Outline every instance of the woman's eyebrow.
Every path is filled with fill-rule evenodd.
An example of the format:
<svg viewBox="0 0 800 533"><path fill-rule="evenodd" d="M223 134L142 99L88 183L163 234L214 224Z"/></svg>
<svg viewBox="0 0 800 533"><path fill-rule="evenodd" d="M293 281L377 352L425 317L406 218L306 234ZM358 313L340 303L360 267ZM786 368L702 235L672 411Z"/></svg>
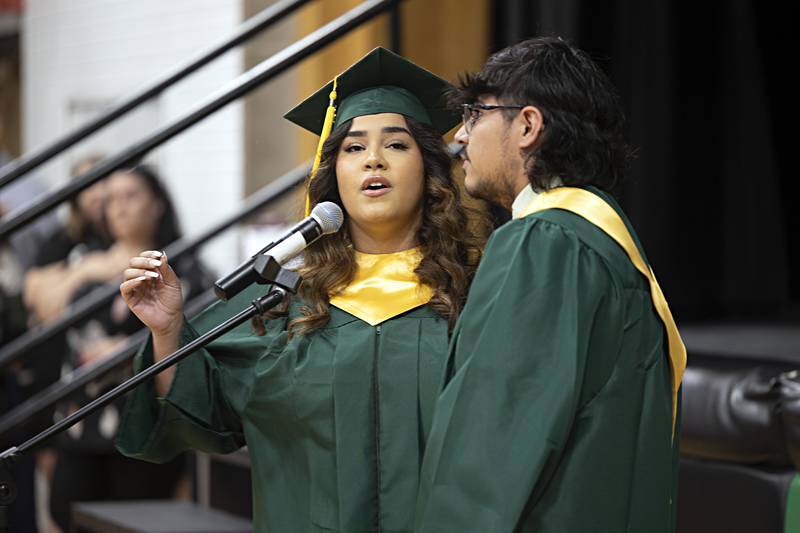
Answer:
<svg viewBox="0 0 800 533"><path fill-rule="evenodd" d="M385 133L407 133L405 134L411 135L407 128L395 126L388 126L390 127L386 127L382 128L382 132Z"/></svg>
<svg viewBox="0 0 800 533"><path fill-rule="evenodd" d="M389 126L382 128L381 133L404 133L410 136L411 134L407 128L396 126ZM364 137L368 135L366 131L355 130L347 133L347 137Z"/></svg>

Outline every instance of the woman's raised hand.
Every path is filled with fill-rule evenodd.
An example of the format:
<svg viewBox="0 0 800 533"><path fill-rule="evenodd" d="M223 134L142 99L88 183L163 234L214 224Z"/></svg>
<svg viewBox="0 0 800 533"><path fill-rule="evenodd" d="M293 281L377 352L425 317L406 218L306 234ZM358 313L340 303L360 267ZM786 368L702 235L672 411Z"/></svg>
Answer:
<svg viewBox="0 0 800 533"><path fill-rule="evenodd" d="M169 265L165 254L158 251L145 251L130 259L129 266L124 272L120 292L131 311L156 335L176 335L183 324L183 301L180 281Z"/></svg>

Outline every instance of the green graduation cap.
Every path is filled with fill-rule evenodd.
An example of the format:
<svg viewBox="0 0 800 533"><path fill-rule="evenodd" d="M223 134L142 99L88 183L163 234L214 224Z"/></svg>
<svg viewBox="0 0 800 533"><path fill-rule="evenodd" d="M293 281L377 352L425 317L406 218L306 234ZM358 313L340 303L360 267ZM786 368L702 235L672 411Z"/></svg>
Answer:
<svg viewBox="0 0 800 533"><path fill-rule="evenodd" d="M433 126L442 136L460 121L460 115L447 107L444 94L452 84L385 48L377 47L312 95L284 115L286 119L318 135L322 135L326 112L332 91L336 82L336 115L332 127L359 116L389 112L401 114Z"/></svg>
<svg viewBox="0 0 800 533"><path fill-rule="evenodd" d="M448 107L445 100L445 91L451 87L450 83L404 58L382 47L377 47L312 95L285 114L284 118L320 136L320 140L311 173L312 180L320 162L322 145L335 126L359 116L383 113L398 113L429 125L443 135L460 121L460 115ZM307 194L306 199L306 216L311 212Z"/></svg>

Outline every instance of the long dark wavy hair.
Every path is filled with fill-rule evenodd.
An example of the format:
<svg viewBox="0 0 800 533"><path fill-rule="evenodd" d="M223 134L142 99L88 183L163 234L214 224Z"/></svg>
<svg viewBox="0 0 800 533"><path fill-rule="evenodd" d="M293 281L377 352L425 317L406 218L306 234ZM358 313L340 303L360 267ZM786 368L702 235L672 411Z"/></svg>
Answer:
<svg viewBox="0 0 800 533"><path fill-rule="evenodd" d="M405 116L408 129L420 148L424 167L424 182L421 223L415 236L423 258L415 272L421 282L433 289L433 296L429 304L435 311L447 320L451 331L463 307L485 240L485 230L488 226L482 213L463 205L459 189L452 176L452 160L441 137L432 127ZM307 334L329 322L329 298L347 287L356 275L357 265L345 212L345 223L337 233L319 239L304 251L302 266L299 271L303 279L299 292L304 304L300 309L302 316L293 319L289 324L289 335ZM320 166L309 186L309 194L311 206L323 201L332 201L343 207L337 186L336 167L340 147L353 122L347 121L336 128L324 143ZM255 319L253 323L257 333L264 334L263 319L286 314L287 304L280 311Z"/></svg>
<svg viewBox="0 0 800 533"><path fill-rule="evenodd" d="M500 104L537 106L543 115L544 128L538 141L526 155L528 178L535 190L545 190L551 187L556 176L564 186L593 185L608 192L621 180L633 153L624 140L624 115L618 94L609 79L590 57L564 40L554 37L540 37L518 43L492 55L479 73L464 76L459 87L450 92L450 101L454 106L475 102L482 97L495 96ZM508 122L515 117L519 110L503 111Z"/></svg>

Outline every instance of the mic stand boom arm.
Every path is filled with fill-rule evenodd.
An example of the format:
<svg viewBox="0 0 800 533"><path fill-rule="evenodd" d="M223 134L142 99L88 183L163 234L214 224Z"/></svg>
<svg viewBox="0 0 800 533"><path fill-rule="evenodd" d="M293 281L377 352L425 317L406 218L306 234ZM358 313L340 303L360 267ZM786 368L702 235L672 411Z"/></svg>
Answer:
<svg viewBox="0 0 800 533"><path fill-rule="evenodd" d="M75 412L31 438L19 446L12 446L0 454L0 533L5 533L9 531L10 506L16 498L17 490L15 482L10 472L11 463L49 438L66 430L96 411L165 369L176 364L190 354L199 349L258 314L262 314L281 303L289 292L295 293L299 287L301 279L297 273L281 268L277 261L268 255L261 255L252 268L258 272L261 279L258 284L274 284L268 293L253 301L250 306L174 352L167 357L145 369L94 400Z"/></svg>

